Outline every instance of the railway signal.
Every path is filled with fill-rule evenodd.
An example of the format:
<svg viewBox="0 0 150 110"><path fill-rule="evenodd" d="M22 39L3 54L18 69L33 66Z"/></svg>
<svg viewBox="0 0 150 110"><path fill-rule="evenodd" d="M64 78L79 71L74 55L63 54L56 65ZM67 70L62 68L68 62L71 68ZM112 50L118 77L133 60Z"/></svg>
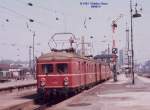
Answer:
<svg viewBox="0 0 150 110"><path fill-rule="evenodd" d="M118 49L116 48L112 48L112 52L113 54L117 54L118 53Z"/></svg>
<svg viewBox="0 0 150 110"><path fill-rule="evenodd" d="M113 34L112 39L113 43L112 41L112 61L113 67L112 65L113 71L112 69L114 82L118 81L117 80L117 70L116 66L117 60L116 53L117 55L118 49L117 50L116 46L115 33L117 26L118 19L119 21L123 16L123 14L120 14L120 16L113 20L112 23L112 30Z"/></svg>

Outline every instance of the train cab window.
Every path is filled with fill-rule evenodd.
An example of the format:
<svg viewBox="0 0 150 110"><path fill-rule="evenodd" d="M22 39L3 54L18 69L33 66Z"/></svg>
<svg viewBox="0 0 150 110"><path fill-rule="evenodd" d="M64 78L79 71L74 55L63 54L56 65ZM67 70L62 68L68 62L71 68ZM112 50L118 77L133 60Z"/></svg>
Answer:
<svg viewBox="0 0 150 110"><path fill-rule="evenodd" d="M53 72L53 65L51 64L42 64L42 70L45 74L49 74Z"/></svg>
<svg viewBox="0 0 150 110"><path fill-rule="evenodd" d="M59 74L69 73L68 72L68 64L64 63L58 63L60 64L56 64L56 69Z"/></svg>

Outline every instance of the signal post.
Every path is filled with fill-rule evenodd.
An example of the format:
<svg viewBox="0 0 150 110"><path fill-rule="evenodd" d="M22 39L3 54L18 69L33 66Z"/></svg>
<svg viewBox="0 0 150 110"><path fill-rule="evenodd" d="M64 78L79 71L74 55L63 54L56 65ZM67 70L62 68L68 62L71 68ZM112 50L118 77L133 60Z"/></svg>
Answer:
<svg viewBox="0 0 150 110"><path fill-rule="evenodd" d="M119 19L123 17L123 16L121 13L120 16L113 20L112 23L112 34L113 32L112 39L112 69L114 82L118 81L117 80L117 57L118 49L116 47L115 36L115 32L117 27L117 23L116 23Z"/></svg>

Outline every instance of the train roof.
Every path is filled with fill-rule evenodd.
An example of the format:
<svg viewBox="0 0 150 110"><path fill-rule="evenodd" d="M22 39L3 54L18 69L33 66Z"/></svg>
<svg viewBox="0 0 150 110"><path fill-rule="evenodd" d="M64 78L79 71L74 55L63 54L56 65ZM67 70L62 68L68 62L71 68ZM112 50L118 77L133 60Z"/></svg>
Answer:
<svg viewBox="0 0 150 110"><path fill-rule="evenodd" d="M74 53L66 52L53 52L52 50L52 52L41 55L38 59L39 60L52 60L56 59L59 60L63 60L73 58L82 58L80 56Z"/></svg>

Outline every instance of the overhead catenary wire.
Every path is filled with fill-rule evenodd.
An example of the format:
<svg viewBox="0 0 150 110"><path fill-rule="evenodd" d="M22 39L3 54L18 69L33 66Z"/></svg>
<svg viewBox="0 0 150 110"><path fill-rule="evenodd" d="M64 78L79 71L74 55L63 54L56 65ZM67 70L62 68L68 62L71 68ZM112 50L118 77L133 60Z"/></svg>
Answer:
<svg viewBox="0 0 150 110"><path fill-rule="evenodd" d="M35 8L36 7L45 11L57 14L64 15L64 13L56 10L50 9L46 7L40 6L42 5L36 4L36 5L30 1L31 2L27 1L29 2L22 0L14 0L17 1L19 3L30 6Z"/></svg>
<svg viewBox="0 0 150 110"><path fill-rule="evenodd" d="M16 11L7 7L0 4L0 8L8 11L20 17L29 21L30 22L34 22L43 26L47 26L45 27L50 28L50 26L48 24L40 22L40 21L34 19L27 16Z"/></svg>
<svg viewBox="0 0 150 110"><path fill-rule="evenodd" d="M29 21L28 22L33 22L44 25L40 22L30 18L30 17L27 16L18 12L18 11L15 11L14 9L9 8L7 6L5 6L5 4L0 4L0 8L6 11L4 13L13 13L13 14L18 16ZM10 45L9 44L8 45L5 43L0 44L4 46L5 45L6 46L16 47L17 46L17 44L14 43L14 44L10 44ZM5 20L6 22L9 22L9 19L8 18L7 19L4 18L4 19L3 18L1 20ZM28 46L18 45L19 47L25 47L25 48L28 48ZM50 27L47 25L48 28ZM27 21L25 21L25 24ZM3 44L5 44L3 45Z"/></svg>
<svg viewBox="0 0 150 110"><path fill-rule="evenodd" d="M30 1L31 2L27 2L23 0L14 0L23 5L28 5L29 7L38 8L49 13L50 15L50 13L57 14L63 16L64 21L66 24L65 18L66 20L65 16L67 15L63 12L61 12L56 10L50 9L41 5L40 6L37 2L36 4ZM56 22L57 21L60 19L57 15L55 18Z"/></svg>
<svg viewBox="0 0 150 110"><path fill-rule="evenodd" d="M64 31L67 31L67 19L66 21L67 18L65 17L70 15L68 12L67 14L61 11L59 11L56 9L51 9L46 7L42 5L41 4L39 1L35 1L31 0L28 1L24 0L15 0L16 2L25 6L32 7L34 9L40 9L44 11L44 12L48 12L50 16L50 13L56 14L54 15L56 16L55 19L57 21L61 20L59 21L63 20L62 21L64 25Z"/></svg>

